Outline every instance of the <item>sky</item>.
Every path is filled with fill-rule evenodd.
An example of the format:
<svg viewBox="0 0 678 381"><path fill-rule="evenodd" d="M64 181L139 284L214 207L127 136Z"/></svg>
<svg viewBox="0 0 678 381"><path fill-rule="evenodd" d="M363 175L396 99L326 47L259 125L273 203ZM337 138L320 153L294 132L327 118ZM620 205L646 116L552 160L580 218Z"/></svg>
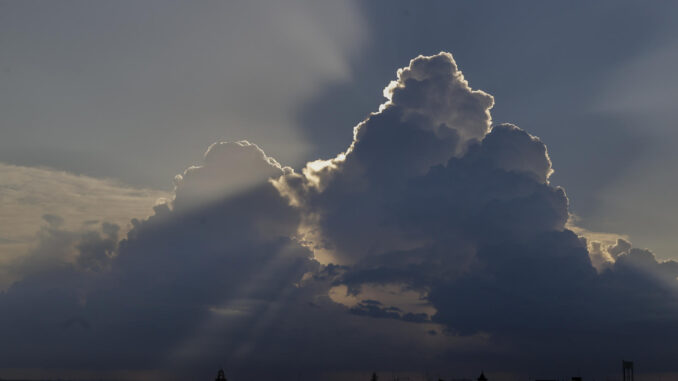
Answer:
<svg viewBox="0 0 678 381"><path fill-rule="evenodd" d="M482 368L490 379L593 377L618 377L620 359L634 359L639 377L677 379L678 253L674 248L678 209L672 190L678 186L674 105L678 96L678 46L677 5L669 2L333 1L294 1L0 2L0 347L0 377L139 380L208 378L223 366L229 379L366 379L371 374L474 379Z"/></svg>

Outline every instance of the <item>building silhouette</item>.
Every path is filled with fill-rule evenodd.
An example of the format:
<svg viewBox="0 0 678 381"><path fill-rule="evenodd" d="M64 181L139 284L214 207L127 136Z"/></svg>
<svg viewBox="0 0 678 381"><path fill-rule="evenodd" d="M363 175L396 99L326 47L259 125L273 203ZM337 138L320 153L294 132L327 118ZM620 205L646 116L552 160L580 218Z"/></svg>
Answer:
<svg viewBox="0 0 678 381"><path fill-rule="evenodd" d="M218 372L217 376L215 380L216 381L227 381L226 376L225 378L225 373L223 369L220 369Z"/></svg>

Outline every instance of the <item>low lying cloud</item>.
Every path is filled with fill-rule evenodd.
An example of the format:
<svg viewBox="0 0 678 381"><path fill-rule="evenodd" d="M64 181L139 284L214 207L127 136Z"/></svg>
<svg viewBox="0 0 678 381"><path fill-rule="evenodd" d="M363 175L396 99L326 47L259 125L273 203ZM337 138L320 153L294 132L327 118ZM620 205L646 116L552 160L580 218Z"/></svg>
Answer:
<svg viewBox="0 0 678 381"><path fill-rule="evenodd" d="M98 369L174 369L178 375L207 376L224 361L235 376L274 375L285 380L328 371L392 370L397 371L430 370L470 372L488 364L498 370L517 373L538 370L599 372L622 358L634 358L653 370L670 370L678 310L675 300L678 262L658 260L650 251L636 248L622 236L596 234L575 227L565 191L548 181L553 169L544 142L512 124L491 125L492 96L470 88L450 53L415 58L384 91L388 101L355 128L353 143L335 158L308 163L300 174L280 164L251 142L214 143L200 163L177 177L173 199L158 205L150 218L132 221L132 229L125 234L114 223L99 224L84 234L65 234L56 215L44 216L47 227L36 255L25 257L22 279L0 296L0 330L4 339L0 346L6 366L19 368L35 366ZM58 253L63 245L74 248L68 259Z"/></svg>
<svg viewBox="0 0 678 381"><path fill-rule="evenodd" d="M88 231L104 222L119 225L122 233L128 229L132 217L144 218L153 213L152 207L156 201L171 196L167 193L155 190L134 188L122 185L114 181L78 175L46 168L25 167L0 163L0 227L0 289L4 289L17 279L18 274L7 267L30 250L41 250L36 247L36 242L54 240L55 228L64 233L71 232L76 236L83 232Z"/></svg>

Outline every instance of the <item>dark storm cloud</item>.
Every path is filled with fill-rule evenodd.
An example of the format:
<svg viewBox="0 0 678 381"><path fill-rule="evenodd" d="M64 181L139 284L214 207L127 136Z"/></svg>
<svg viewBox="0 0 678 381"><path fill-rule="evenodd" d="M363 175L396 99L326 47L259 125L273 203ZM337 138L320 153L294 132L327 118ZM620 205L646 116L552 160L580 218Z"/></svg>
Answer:
<svg viewBox="0 0 678 381"><path fill-rule="evenodd" d="M192 372L226 362L238 375L253 375L261 367L283 379L297 378L299 371L394 369L470 369L487 364L518 372L550 365L560 370L573 364L596 371L603 362L629 355L644 362L646 369L675 370L661 367L676 350L678 305L675 301L678 263L658 261L650 251L637 249L623 239L612 245L594 244L568 230L568 200L563 189L550 184L551 160L542 141L510 123L491 127L492 96L469 87L450 53L415 58L384 91L389 101L355 128L353 144L334 159L309 162L301 174L284 167L250 142L216 143L209 148L201 165L189 168L176 179L175 200L156 206L154 215L145 220L133 220L133 229L118 243L119 228L108 223L79 233L62 229L58 216L50 216L38 250L23 263L25 277L0 296L3 365L8 367L163 368Z"/></svg>
<svg viewBox="0 0 678 381"><path fill-rule="evenodd" d="M450 55L442 54L413 60L409 69L401 69L398 85L390 85L406 96L395 96L356 128L354 142L347 152L330 161L310 163L301 175L286 175L276 185L301 210L309 226L301 229L307 245L328 261L347 264L334 283L347 285L348 294L361 297L361 287L372 284L398 284L418 291L437 310L431 320L443 324L449 332L462 335L488 333L498 348L512 348L508 358L517 367L561 356L589 366L597 351L599 359L625 355L641 358L649 364L667 363L675 346L664 340L655 354L643 353L636 349L661 339L677 313L673 295L676 287L675 261L659 262L650 251L634 249L625 240L606 248L592 241L595 250L589 253L586 240L567 229L568 200L563 189L550 185L551 163L544 143L514 125L499 125L489 130L475 127L490 119L486 108L467 104L473 93L468 87L462 92L448 91L461 75ZM373 316L399 318L399 312L365 300L352 311ZM468 115L442 122L440 129L432 128L432 120L440 120L437 105L453 104ZM402 78L412 67L431 76L442 73L433 86L428 86L426 77ZM434 105L411 109L413 102L398 103L399 99L422 101L435 98ZM612 346L616 336L623 333L626 342ZM599 275L592 263L592 256L604 269ZM468 131L478 132L465 141Z"/></svg>

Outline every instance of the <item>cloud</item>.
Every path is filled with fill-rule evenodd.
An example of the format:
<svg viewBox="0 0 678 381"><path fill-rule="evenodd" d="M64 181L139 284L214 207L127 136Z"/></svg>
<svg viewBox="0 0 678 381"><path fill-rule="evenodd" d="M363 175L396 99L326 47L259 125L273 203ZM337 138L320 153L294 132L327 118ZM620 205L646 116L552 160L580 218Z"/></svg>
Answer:
<svg viewBox="0 0 678 381"><path fill-rule="evenodd" d="M123 185L111 180L93 178L47 168L24 167L0 163L0 223L2 227L0 243L0 289L6 288L12 281L17 279L16 273L9 272L7 266L27 252L35 248L35 242L40 239L40 234L46 234L44 229L59 227L64 230L73 232L87 230L87 225L95 221L105 221L119 226L126 232L131 217L144 218L152 213L152 207L156 200L169 197L168 193L156 190L135 188Z"/></svg>
<svg viewBox="0 0 678 381"><path fill-rule="evenodd" d="M202 204L210 203L248 190L261 184L263 179L280 176L283 172L291 172L291 168L282 166L273 158L268 156L256 145L246 141L237 142L218 142L211 145L206 152L203 159L203 165L190 167L181 174L175 177L175 198L173 202L173 207L181 209L194 208Z"/></svg>
<svg viewBox="0 0 678 381"><path fill-rule="evenodd" d="M622 352L655 364L669 360L657 353L647 357L634 348L661 338L656 327L665 323L664 316L675 316L671 293L675 288L674 261L660 262L648 251L633 249L626 240L603 244L573 233L565 190L548 183L553 171L546 147L538 138L513 125L502 124L489 128L492 98L481 91L470 90L451 55L445 53L414 59L384 91L389 101L356 128L350 149L331 160L310 162L301 174L289 174L276 181L276 186L303 215L299 234L320 262L341 265L333 284L346 286L348 295L362 301L351 309L367 316L400 318L402 314L377 299L367 297L364 289L392 283L417 292L436 310L430 319L445 326L447 331L459 335L487 333L496 347L507 349L504 366L520 367L563 356L585 364L595 351L603 350L608 355ZM629 341L615 348L607 344L622 331ZM654 293L659 287L665 296L658 298ZM545 343L566 343L555 348ZM669 344L663 350L675 349Z"/></svg>
<svg viewBox="0 0 678 381"><path fill-rule="evenodd" d="M277 188L295 204L306 210L302 235L315 246L317 259L323 254L336 263L348 263L369 252L379 253L394 248L414 245L424 237L412 236L388 221L391 200L388 195L397 195L411 177L425 174L431 167L445 163L452 157L459 154L490 129L490 110L493 104L492 97L481 91L471 90L450 54L443 53L432 57L419 57L411 61L409 68L398 70L398 79L386 88L385 95L390 99L380 107L380 111L372 115L355 128L353 142L347 151L330 160L310 162L300 175L289 175L276 182ZM337 229L323 229L323 225L337 225Z"/></svg>
<svg viewBox="0 0 678 381"><path fill-rule="evenodd" d="M543 141L516 126L504 123L491 127L492 96L469 87L450 53L432 56L415 58L386 89L387 102L355 128L352 145L333 159L310 162L299 174L284 166L250 142L218 142L209 147L201 164L189 168L176 179L173 199L156 206L150 218L132 220L132 229L124 234L116 224L88 222L85 230L71 231L57 214L46 215L39 246L18 268L23 277L0 296L0 327L3 362L12 367L68 367L101 371L171 369L176 375L211 376L211 367L225 362L236 377L267 376L296 380L300 372L386 370L413 371L429 369L473 371L487 363L506 372L545 370L566 371L574 364L587 372L600 372L602 364L631 356L649 369L664 370L675 350L677 262L660 260L621 237L575 229L565 190L550 183L551 161Z"/></svg>
<svg viewBox="0 0 678 381"><path fill-rule="evenodd" d="M154 215L144 220L132 220L133 227L118 244L119 227L105 223L84 233L71 232L54 216L45 216L50 223L41 236L39 248L23 258L16 268L22 268L23 280L14 283L0 299L3 310L13 312L0 319L0 327L14 330L3 343L1 352L7 354L5 366L28 367L38 363L55 368L67 364L101 369L115 363L120 366L150 364L159 359L164 360L175 344L212 317L212 311L226 309L233 300L244 300L254 306L245 316L256 321L264 306L289 292L311 264L308 251L290 239L298 222L295 213L267 181L268 176L284 174L283 168L255 146L245 142L235 143L218 143L210 147L202 165L189 168L177 182L174 201L156 206ZM24 343L34 332L46 332L39 347ZM40 306L49 313L35 315L35 306ZM68 358L78 358L76 364Z"/></svg>
<svg viewBox="0 0 678 381"><path fill-rule="evenodd" d="M410 66L398 70L398 79L391 82L384 92L385 97L394 105L402 107L407 115L412 114L416 117L426 117L437 132L441 128L452 128L465 140L482 137L489 131L491 118L489 110L494 104L493 97L483 91L471 89L450 53L443 53L428 57L420 56L410 62Z"/></svg>

